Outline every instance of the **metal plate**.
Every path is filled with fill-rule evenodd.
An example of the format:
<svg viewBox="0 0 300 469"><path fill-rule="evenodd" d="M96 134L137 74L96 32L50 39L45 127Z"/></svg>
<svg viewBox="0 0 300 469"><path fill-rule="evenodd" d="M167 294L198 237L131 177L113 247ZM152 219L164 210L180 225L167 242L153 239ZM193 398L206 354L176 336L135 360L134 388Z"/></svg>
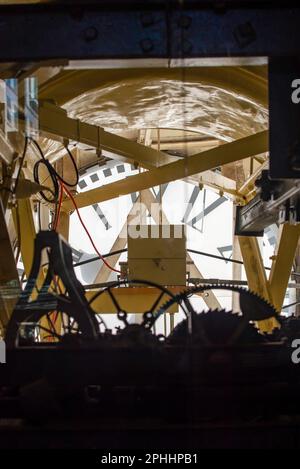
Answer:
<svg viewBox="0 0 300 469"><path fill-rule="evenodd" d="M167 9L164 1L150 9L143 4L133 5L130 10L127 3L122 5L117 8L115 4L75 6L69 5L16 5L12 7L1 6L0 42L5 46L0 49L0 61L35 61L45 59L90 59L159 58L236 57L259 57L298 54L300 38L300 30L299 26L300 12L299 8L282 8L269 6L259 9L258 4L239 8L235 6L212 7L195 4L193 8L174 7Z"/></svg>

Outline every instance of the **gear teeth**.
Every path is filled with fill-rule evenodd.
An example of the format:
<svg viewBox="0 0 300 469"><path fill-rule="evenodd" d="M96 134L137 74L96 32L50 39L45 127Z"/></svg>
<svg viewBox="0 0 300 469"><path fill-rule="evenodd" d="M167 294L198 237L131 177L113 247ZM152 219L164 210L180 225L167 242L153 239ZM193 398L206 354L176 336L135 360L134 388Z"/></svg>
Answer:
<svg viewBox="0 0 300 469"><path fill-rule="evenodd" d="M241 329L240 336L239 333L232 344L231 339L235 336L235 332L239 330L239 326L243 324L243 320L238 314L228 311L223 308L206 311L195 315L193 325L194 337L198 345L226 345L247 343L248 344L258 344L265 343L266 340L263 335L258 333L253 324L249 323ZM176 327L169 337L167 341L171 344L179 343L186 337L187 329L187 318L180 323Z"/></svg>
<svg viewBox="0 0 300 469"><path fill-rule="evenodd" d="M238 285L226 284L213 283L209 284L202 284L185 289L176 295L161 306L156 315L155 320L169 308L175 303L179 303L178 304L190 295L203 291L204 292L208 290L218 289L219 290L223 289L232 291L237 293L242 294L253 297L257 300L261 302L266 308L270 310L270 317L274 317L278 316L278 312L275 308L270 302L251 290L245 288Z"/></svg>

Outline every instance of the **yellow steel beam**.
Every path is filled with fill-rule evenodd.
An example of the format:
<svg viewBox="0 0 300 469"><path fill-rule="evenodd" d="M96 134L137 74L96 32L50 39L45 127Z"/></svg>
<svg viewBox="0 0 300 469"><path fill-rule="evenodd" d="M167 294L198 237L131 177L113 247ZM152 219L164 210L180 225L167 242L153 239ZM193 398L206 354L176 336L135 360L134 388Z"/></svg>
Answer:
<svg viewBox="0 0 300 469"><path fill-rule="evenodd" d="M2 130L0 128L0 158L7 164L11 164L16 154L16 152L11 143L5 136Z"/></svg>
<svg viewBox="0 0 300 469"><path fill-rule="evenodd" d="M239 189L239 194L242 196L247 196L255 187L255 182L261 174L262 171L268 168L269 164L269 161L267 160L258 167L253 173L243 184Z"/></svg>
<svg viewBox="0 0 300 469"><path fill-rule="evenodd" d="M19 199L17 206L13 211L14 220L15 226L16 231L19 237L21 255L24 266L25 273L27 278L28 278L32 265L34 254L34 242L36 235L36 231L33 216L33 212L31 203L30 199Z"/></svg>
<svg viewBox="0 0 300 469"><path fill-rule="evenodd" d="M270 284L267 277L257 238L251 237L239 237L239 242L247 278L249 289L268 301L275 306L279 313L279 310L274 303L271 292ZM258 326L261 331L269 333L275 328L279 326L275 318L263 321L259 321Z"/></svg>
<svg viewBox="0 0 300 469"><path fill-rule="evenodd" d="M1 201L0 202L0 317L1 329L5 328L10 317L20 292L20 284L13 251L7 228L4 212Z"/></svg>
<svg viewBox="0 0 300 469"><path fill-rule="evenodd" d="M161 292L159 289L151 287L144 287L139 287L114 288L113 292L114 296L122 308L129 313L140 314L150 309L152 305L156 302ZM115 314L118 312L109 294L105 292L105 293L99 296L91 305L95 312L101 314ZM156 307L156 310L170 299L165 293ZM167 287L174 294L179 293L182 289L182 287ZM89 301L96 292L95 290L90 290L86 292L86 297ZM169 312L177 312L178 307L176 304L170 308Z"/></svg>
<svg viewBox="0 0 300 469"><path fill-rule="evenodd" d="M150 188L157 185L166 183L191 176L213 168L267 151L268 145L268 132L264 131L220 146L193 156L186 159L177 161L163 166L101 187L96 189L79 194L75 197L78 207L83 207L115 198L119 196L128 194ZM70 201L66 201L63 205L66 210L72 210L72 205Z"/></svg>
<svg viewBox="0 0 300 469"><path fill-rule="evenodd" d="M140 314L152 308L151 307L156 301L161 293L160 289L152 287L134 287L114 288L113 293L117 301L122 308L129 313ZM107 291L94 300L91 305L94 311L99 314L115 314L118 312L108 292ZM169 298L168 294L164 294L155 308L157 310L166 303ZM182 287L174 287L170 286L168 289L174 296L182 291ZM91 298L100 290L88 290L86 293L86 297L90 302ZM178 304L173 304L167 312L175 313L178 312ZM199 293L199 297L203 295Z"/></svg>
<svg viewBox="0 0 300 469"><path fill-rule="evenodd" d="M75 174L74 173L74 167L69 157L67 158L63 158L58 162L57 166L57 170L60 175L64 180L69 181L74 181ZM69 241L70 214L69 212L61 211L60 214L57 227L57 232L63 236L66 241ZM76 149L71 151L75 162L77 165L78 153ZM75 189L69 188L70 192L74 195Z"/></svg>
<svg viewBox="0 0 300 469"><path fill-rule="evenodd" d="M249 288L253 291L258 294L262 297L268 300L270 299L268 287L268 282L264 265L257 238L244 236L245 237L239 236L239 243L247 278Z"/></svg>
<svg viewBox="0 0 300 469"><path fill-rule="evenodd" d="M224 194L230 199L236 201L240 201L242 196L240 196L239 191L236 190L236 181L210 170L191 176L184 179L185 181L194 185L198 185L208 187L215 192L219 193Z"/></svg>
<svg viewBox="0 0 300 469"><path fill-rule="evenodd" d="M273 304L278 311L281 311L284 300L287 287L299 239L300 231L300 225L292 226L294 225L283 224L285 225L281 225L275 254L271 269L269 280L270 285L269 289Z"/></svg>
<svg viewBox="0 0 300 469"><path fill-rule="evenodd" d="M281 311L285 296L300 235L300 225L295 226L286 224L281 226L277 243L276 252L274 257L270 274L268 281L257 239L249 237L239 237L239 241L247 277L249 288L273 304L278 313ZM275 321L261 321L259 324L260 329L269 333L277 325Z"/></svg>
<svg viewBox="0 0 300 469"><path fill-rule="evenodd" d="M239 236L239 243L247 278L249 289L271 303L272 301L269 288L269 284L264 266L262 257L257 238L253 237L243 237ZM262 332L271 332L278 324L275 318L263 321L259 321L258 326Z"/></svg>
<svg viewBox="0 0 300 469"><path fill-rule="evenodd" d="M61 141L62 138L79 142L98 149L102 149L118 155L118 159L132 162L133 163L137 162L146 168L156 167L176 160L176 158L158 151L117 135L106 132L103 128L83 122L77 119L70 118L65 110L48 102L41 101L39 108L40 130L41 131L55 140Z"/></svg>

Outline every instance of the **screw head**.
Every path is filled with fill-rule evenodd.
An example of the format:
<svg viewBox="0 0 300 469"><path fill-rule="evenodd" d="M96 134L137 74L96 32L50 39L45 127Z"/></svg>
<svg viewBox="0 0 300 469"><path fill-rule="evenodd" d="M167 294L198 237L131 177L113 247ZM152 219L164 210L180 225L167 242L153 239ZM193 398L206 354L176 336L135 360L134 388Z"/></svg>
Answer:
<svg viewBox="0 0 300 469"><path fill-rule="evenodd" d="M143 27L148 27L154 24L154 18L152 13L150 12L143 12L140 17L141 23Z"/></svg>
<svg viewBox="0 0 300 469"><path fill-rule="evenodd" d="M186 55L190 54L193 48L193 45L189 40L185 39L182 44L181 46L182 52L185 56Z"/></svg>
<svg viewBox="0 0 300 469"><path fill-rule="evenodd" d="M240 48L246 47L255 41L257 37L256 32L251 22L246 22L246 23L238 25L236 29L234 31L234 35L237 42Z"/></svg>
<svg viewBox="0 0 300 469"><path fill-rule="evenodd" d="M84 33L85 40L89 42L97 39L98 35L98 31L97 28L93 27L90 27L86 29Z"/></svg>
<svg viewBox="0 0 300 469"><path fill-rule="evenodd" d="M140 45L143 51L146 52L151 52L153 50L154 46L153 41L151 39L145 38L140 41Z"/></svg>
<svg viewBox="0 0 300 469"><path fill-rule="evenodd" d="M183 15L179 17L178 22L178 27L180 28L187 29L191 26L192 20L192 18L188 16L184 15Z"/></svg>

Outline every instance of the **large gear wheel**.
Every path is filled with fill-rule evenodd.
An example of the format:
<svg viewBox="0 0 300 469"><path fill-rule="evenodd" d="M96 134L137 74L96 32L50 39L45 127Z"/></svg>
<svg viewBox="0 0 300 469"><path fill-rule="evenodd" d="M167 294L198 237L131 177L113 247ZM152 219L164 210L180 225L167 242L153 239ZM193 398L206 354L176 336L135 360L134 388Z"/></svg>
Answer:
<svg viewBox="0 0 300 469"><path fill-rule="evenodd" d="M181 341L189 336L193 338L193 341L201 345L226 345L252 343L261 343L267 340L265 336L259 333L252 323L258 321L274 318L278 321L278 327L280 327L280 319L277 312L273 306L258 295L244 288L238 286L214 284L208 284L188 289L177 295L174 299L170 300L162 306L156 315L155 320L161 315L168 311L175 301L180 305L187 318L177 326L169 337L168 341L172 343ZM197 313L191 304L190 299L193 295L216 289L221 290L227 290L239 293L240 306L241 314L236 314L222 310L210 311L206 313Z"/></svg>
<svg viewBox="0 0 300 469"><path fill-rule="evenodd" d="M89 306L91 307L95 300L102 296L110 298L111 306L113 307L118 318L124 324L126 328L130 327L128 320L128 315L137 313L134 309L130 311L126 309L125 304L117 298L117 293L128 286L136 288L137 292L140 287L152 288L155 292L156 296L152 304L142 314L143 321L140 325L141 327L150 328L155 321L156 311L158 311L161 305L167 297L167 301L173 301L176 303L175 296L171 291L159 284L150 281L138 279L133 279L131 280L125 280L117 281L105 288L97 292L89 301Z"/></svg>
<svg viewBox="0 0 300 469"><path fill-rule="evenodd" d="M240 315L222 310L209 310L208 312L196 314L193 320L192 339L193 343L199 345L216 345L220 346L227 345L234 345L256 344L265 343L266 339L263 335L258 333L257 329L251 323L246 323ZM185 341L188 336L188 320L184 320L178 324L170 335L167 340L170 345L179 344Z"/></svg>

